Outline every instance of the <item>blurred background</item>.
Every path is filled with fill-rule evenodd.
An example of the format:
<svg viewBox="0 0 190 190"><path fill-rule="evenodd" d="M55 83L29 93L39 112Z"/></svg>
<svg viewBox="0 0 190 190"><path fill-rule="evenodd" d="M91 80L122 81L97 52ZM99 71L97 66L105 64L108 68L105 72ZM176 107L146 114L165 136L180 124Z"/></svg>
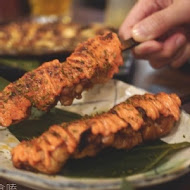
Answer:
<svg viewBox="0 0 190 190"><path fill-rule="evenodd" d="M30 16L39 16L44 15L42 16L55 15L62 16L62 15L66 16L67 15L71 16L73 20L76 20L80 21L85 18L85 21L103 21L102 14L97 16L102 19L94 18L94 19L83 17L84 13L84 9L89 9L89 11L92 11L92 15L94 10L103 9L105 9L106 4L106 0L89 0L91 1L85 0L9 0L3 1L5 0L0 0L0 23L3 23L17 19Z"/></svg>
<svg viewBox="0 0 190 190"><path fill-rule="evenodd" d="M90 28L92 23L98 23L102 25L102 28L111 27L117 32L117 30L127 14L136 1L137 0L5 0L0 0L0 38L0 42L4 40L3 38L10 38L14 36L15 39L18 36L15 32L18 32L22 27L17 27L18 31L12 32L12 34L8 34L4 37L1 33L3 30L3 26L10 23L19 22L23 20L31 20L40 21L41 23L45 23L49 22L49 17L51 22L56 20L57 18L61 18L61 22L66 24L71 23L75 23L80 24L85 31L82 32L86 35L85 41L87 37L92 37L89 34ZM62 61L70 54L65 54L61 51L61 56L56 54L53 55L48 53L45 55L36 57L36 56L32 54L34 49L29 52L33 55L29 57L24 57L14 53L14 56L4 55L1 51L1 47L3 50L4 46L4 42L0 44L0 76L1 76L11 81L13 81L20 77L27 71L31 70L35 68L45 61L49 61L53 59L57 58ZM123 55L125 59L125 64L120 68L120 72L116 76L116 78L128 82L130 82L134 65L132 55L126 53ZM46 28L39 29L38 38L39 43L41 37L45 36L44 30L48 36L49 35ZM12 52L16 51L20 48L19 44L26 40L24 35L22 40L16 46L11 49ZM72 41L73 45L78 40L79 36L78 34ZM13 28L12 26L7 29L10 30ZM51 51L55 53L55 48ZM7 46L9 49L9 41ZM15 41L14 38L11 42ZM25 47L26 49L31 47ZM84 29L86 28L88 24L88 28ZM51 41L51 38L48 39ZM93 27L96 28L97 31L97 27Z"/></svg>
<svg viewBox="0 0 190 190"><path fill-rule="evenodd" d="M47 16L51 15L62 16L68 16L74 21L82 23L97 22L103 22L106 24L118 27L121 23L125 17L128 12L137 0L78 0L9 0L3 1L5 0L0 0L0 23L3 23L17 19L30 16Z"/></svg>

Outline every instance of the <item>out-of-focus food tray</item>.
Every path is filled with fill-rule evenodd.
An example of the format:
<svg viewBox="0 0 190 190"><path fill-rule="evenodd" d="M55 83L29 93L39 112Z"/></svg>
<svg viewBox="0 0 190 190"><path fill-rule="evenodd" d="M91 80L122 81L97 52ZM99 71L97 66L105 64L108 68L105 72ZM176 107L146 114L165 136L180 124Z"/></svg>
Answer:
<svg viewBox="0 0 190 190"><path fill-rule="evenodd" d="M92 23L87 25L71 22L66 23L63 17L35 17L8 23L0 25L0 55L7 56L41 56L48 55L61 54L67 56L74 50L77 44L85 40L98 34L101 34L106 31L115 31L114 29L103 25L99 23Z"/></svg>
<svg viewBox="0 0 190 190"><path fill-rule="evenodd" d="M47 16L40 17L27 18L8 23L0 24L0 76L1 76L12 82L13 81L19 78L26 72L34 69L39 66L46 61L50 61L54 59L58 59L62 62L73 52L78 43L82 42L96 35L101 34L107 31L117 32L117 30L99 23L83 24L71 22L66 20L65 17ZM115 78L122 80L126 82L130 82L131 78L132 70L132 66L133 58L129 52L123 52L124 60L124 65L120 67L119 73L115 75Z"/></svg>
<svg viewBox="0 0 190 190"><path fill-rule="evenodd" d="M36 68L46 61L50 61L54 59L58 59L62 62L73 52L78 43L82 42L96 35L101 34L107 31L112 31L117 32L116 29L109 27L99 23L84 24L76 23L68 21L63 17L49 16L50 17L45 16L39 17L26 18L22 20L18 20L13 22L1 24L0 27L0 76L1 76L12 82L13 81L21 77L25 72L30 71ZM124 64L120 68L119 73L114 76L116 78L126 82L130 82L132 78L134 64L132 64L134 60L132 55L127 52L123 53L124 60Z"/></svg>

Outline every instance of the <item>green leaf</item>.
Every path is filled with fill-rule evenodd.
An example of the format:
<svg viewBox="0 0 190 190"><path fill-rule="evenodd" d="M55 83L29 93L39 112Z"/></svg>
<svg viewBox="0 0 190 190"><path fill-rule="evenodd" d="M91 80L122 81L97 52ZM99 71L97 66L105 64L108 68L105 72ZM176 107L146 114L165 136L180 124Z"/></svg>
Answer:
<svg viewBox="0 0 190 190"><path fill-rule="evenodd" d="M10 58L0 58L0 63L6 66L13 67L13 68L17 68L21 69L25 71L30 71L36 68L40 65L40 61L29 59L31 60L26 59L22 59Z"/></svg>
<svg viewBox="0 0 190 190"><path fill-rule="evenodd" d="M190 146L190 143L186 142L185 143L169 144L163 142L159 140L153 142L136 147L129 151L125 150L117 150L110 148L104 150L95 157L88 157L81 159L73 160L75 159L70 159L59 174L65 176L74 177L103 178L101 177L108 178L121 177L121 178L153 169L161 164L173 153L179 150ZM54 108L50 112L46 113L33 108L32 113L29 119L21 122L12 126L8 129L20 140L24 140L33 138L41 134L48 129L51 125L55 124L59 124L63 122L69 122L81 118L81 116L77 114ZM128 184L130 190L130 184L124 183L123 181L122 188L123 190Z"/></svg>
<svg viewBox="0 0 190 190"><path fill-rule="evenodd" d="M58 124L64 122L68 122L81 118L81 116L77 114L66 111L59 109L55 108L51 109L48 113L40 111L35 108L32 108L31 115L29 118L29 119L23 121L17 124L10 126L9 129L19 140L23 140L30 139L34 137L38 136L46 130L52 125L54 124ZM1 77L0 78L0 91L2 91L3 90L5 86L7 86L10 82Z"/></svg>
<svg viewBox="0 0 190 190"><path fill-rule="evenodd" d="M29 119L23 121L17 124L13 125L9 127L10 132L20 140L27 140L36 137L40 135L45 131L52 125L57 124L59 124L63 122L68 122L81 118L81 116L77 114L66 111L60 109L54 108L50 111L47 113L40 111L35 108L32 108L32 113Z"/></svg>
<svg viewBox="0 0 190 190"><path fill-rule="evenodd" d="M185 143L169 144L165 143L161 141L155 141L150 144L146 144L136 147L129 151L123 150L108 149L103 151L95 157L75 160L69 160L60 173L60 175L68 176L73 177L88 177L92 178L111 177L123 177L147 171L156 167L163 163L168 156L177 151L186 147L190 147L190 143L186 142ZM21 122L10 127L9 130L20 140L30 139L34 137L38 136L46 130L53 124L58 124L64 122L69 122L81 118L81 116L77 114L54 108L50 112L46 113L33 108L32 113L29 119ZM122 183L121 190L125 189L132 190L132 188L128 182L124 181ZM0 90L2 90L9 82L4 79L0 77Z"/></svg>
<svg viewBox="0 0 190 190"><path fill-rule="evenodd" d="M155 167L168 156L180 149L190 146L190 143L167 144L159 140L151 143L152 144L147 144L136 147L129 151L123 150L108 149L101 152L95 157L90 157L82 159L74 160L69 160L60 173L65 176L75 177L79 177L102 178L102 177L106 178L123 177L132 175L147 171Z"/></svg>
<svg viewBox="0 0 190 190"><path fill-rule="evenodd" d="M0 91L2 91L10 82L5 79L1 77L0 78Z"/></svg>

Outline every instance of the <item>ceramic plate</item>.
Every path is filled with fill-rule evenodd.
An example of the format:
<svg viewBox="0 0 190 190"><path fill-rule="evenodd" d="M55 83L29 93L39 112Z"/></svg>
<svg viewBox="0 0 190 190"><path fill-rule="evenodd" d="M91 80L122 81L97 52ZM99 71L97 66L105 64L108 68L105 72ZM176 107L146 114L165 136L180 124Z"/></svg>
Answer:
<svg viewBox="0 0 190 190"><path fill-rule="evenodd" d="M119 178L72 178L56 175L52 176L25 171L14 168L11 162L11 156L10 151L12 147L16 146L19 142L9 131L9 130L1 127L0 136L0 176L13 181L16 183L36 189L58 190L62 189L71 190L82 190L86 189L97 190L113 190L120 189L123 179ZM83 93L83 98L80 100L74 101L73 105L64 109L84 115L107 110L116 104L135 94L145 94L144 90L135 87L119 81L113 80L104 85L98 85L96 86L88 92ZM190 171L190 148L186 148L176 153L158 167L147 172L129 176L125 178L136 187L148 186L153 184L157 184L172 180ZM188 128L190 125L190 116L182 110L181 118L174 130L167 137L160 139L168 143L172 143L188 141L190 142L190 134ZM62 105L57 105L58 108L63 109Z"/></svg>

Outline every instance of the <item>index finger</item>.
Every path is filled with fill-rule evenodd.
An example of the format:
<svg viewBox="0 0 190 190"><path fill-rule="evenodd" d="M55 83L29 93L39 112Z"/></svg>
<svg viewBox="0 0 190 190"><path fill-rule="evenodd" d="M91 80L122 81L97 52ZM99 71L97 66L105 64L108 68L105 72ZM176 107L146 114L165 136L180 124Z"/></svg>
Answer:
<svg viewBox="0 0 190 190"><path fill-rule="evenodd" d="M120 27L119 32L119 36L123 39L127 39L131 37L132 36L131 32L134 25L146 17L157 11L161 9L161 8L156 2L155 4L155 0L139 0L134 6L129 13Z"/></svg>

